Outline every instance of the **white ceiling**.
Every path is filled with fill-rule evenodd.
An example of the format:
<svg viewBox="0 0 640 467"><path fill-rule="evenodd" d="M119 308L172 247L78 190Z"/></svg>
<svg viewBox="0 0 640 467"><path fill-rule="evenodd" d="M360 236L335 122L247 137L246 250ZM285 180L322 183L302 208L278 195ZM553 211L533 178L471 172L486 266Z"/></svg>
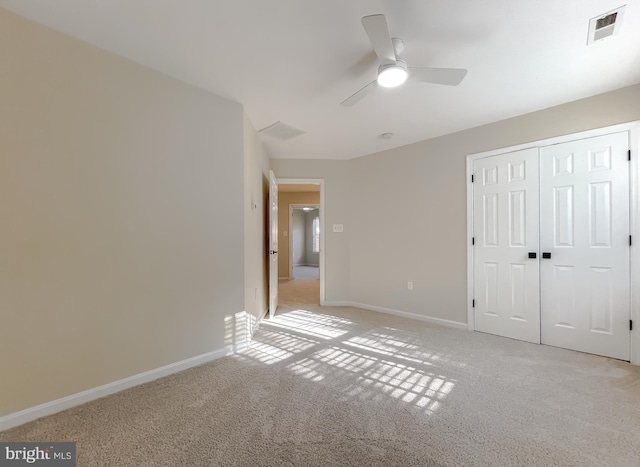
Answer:
<svg viewBox="0 0 640 467"><path fill-rule="evenodd" d="M305 135L286 142L261 135L271 158L353 158L567 102L640 82L640 0L402 0L316 0L0 0L0 6L187 82L243 104L256 130L280 121L306 131ZM405 41L403 58L412 66L459 67L470 70L459 87L414 83L368 96L351 109L338 106L341 101L375 78L377 63L360 21L361 16L380 13L386 14L391 34ZM620 34L586 47L589 19L627 3ZM396 134L390 141L378 137L387 131Z"/></svg>

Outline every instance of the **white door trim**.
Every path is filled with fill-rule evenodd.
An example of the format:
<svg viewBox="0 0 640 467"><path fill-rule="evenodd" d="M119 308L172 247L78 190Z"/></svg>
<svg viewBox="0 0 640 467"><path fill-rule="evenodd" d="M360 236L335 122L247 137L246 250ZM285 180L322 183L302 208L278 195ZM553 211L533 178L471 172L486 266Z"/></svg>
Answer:
<svg viewBox="0 0 640 467"><path fill-rule="evenodd" d="M290 178L279 178L278 180L280 184L318 184L320 187L320 202L319 206L320 230L320 246L319 263L320 285L320 304L324 306L325 300L325 228L324 197L325 199L324 179L312 179Z"/></svg>
<svg viewBox="0 0 640 467"><path fill-rule="evenodd" d="M634 240L630 252L630 272L631 276L630 280L631 294L631 315L634 325L631 335L631 363L640 365L640 242L640 164L639 160L640 156L640 126L639 122L635 122L636 124L629 130L631 155L630 168L630 210L631 214L630 219L630 232Z"/></svg>
<svg viewBox="0 0 640 467"><path fill-rule="evenodd" d="M630 205L631 213L630 224L631 234L634 239L630 254L631 283L631 318L634 322L634 326L631 332L631 363L640 365L640 292L640 259L640 165L638 161L640 157L640 120L566 135L468 155L466 159L467 217L467 328L471 331L475 329L473 305L473 250L472 246L473 228L473 186L471 182L474 160L524 149L551 145L624 131L629 131L630 139L630 147L632 155L630 165Z"/></svg>

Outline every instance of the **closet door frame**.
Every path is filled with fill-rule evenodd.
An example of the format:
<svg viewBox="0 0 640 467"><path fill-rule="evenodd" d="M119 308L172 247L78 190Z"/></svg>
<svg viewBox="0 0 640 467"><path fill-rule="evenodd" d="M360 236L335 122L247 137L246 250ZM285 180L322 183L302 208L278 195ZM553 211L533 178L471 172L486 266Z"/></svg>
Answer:
<svg viewBox="0 0 640 467"><path fill-rule="evenodd" d="M473 249L472 241L474 229L473 220L473 185L471 180L475 160L506 153L562 143L625 131L629 132L629 145L631 152L630 171L630 233L633 239L630 254L631 319L633 323L633 329L631 333L631 340L630 358L632 364L640 365L640 172L640 120L596 129L595 129L527 143L469 155L466 159L467 217L467 311L468 329L473 332L475 328L475 321L473 303L474 278Z"/></svg>

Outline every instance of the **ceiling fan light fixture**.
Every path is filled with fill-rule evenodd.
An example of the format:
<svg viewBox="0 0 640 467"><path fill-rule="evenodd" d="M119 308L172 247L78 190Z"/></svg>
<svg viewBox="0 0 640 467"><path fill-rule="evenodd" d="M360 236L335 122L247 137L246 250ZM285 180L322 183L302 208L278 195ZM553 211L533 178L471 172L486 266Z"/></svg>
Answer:
<svg viewBox="0 0 640 467"><path fill-rule="evenodd" d="M376 14L362 17L361 22L370 43L378 59L379 66L376 80L371 81L363 86L356 92L340 103L341 107L351 107L375 90L384 87L391 88L400 86L411 77L411 81L452 86L458 86L467 74L467 69L457 68L411 67L411 76L409 76L407 64L404 60L399 59L399 54L403 51L404 43L400 38L391 38L386 19L383 14ZM613 17L606 16L597 18L604 28L610 27ZM619 12L616 17L620 17Z"/></svg>
<svg viewBox="0 0 640 467"><path fill-rule="evenodd" d="M400 86L408 79L408 73L406 63L401 60L397 60L396 64L380 67L377 79L378 84L383 87L388 87L388 88Z"/></svg>

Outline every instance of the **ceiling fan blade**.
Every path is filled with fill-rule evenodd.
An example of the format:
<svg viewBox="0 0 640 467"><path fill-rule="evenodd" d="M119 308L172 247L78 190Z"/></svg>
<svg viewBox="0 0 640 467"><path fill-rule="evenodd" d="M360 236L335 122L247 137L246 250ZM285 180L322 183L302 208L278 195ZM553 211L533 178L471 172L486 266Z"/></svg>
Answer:
<svg viewBox="0 0 640 467"><path fill-rule="evenodd" d="M396 63L396 58L385 16L381 14L366 16L361 19L362 24L381 65L390 65Z"/></svg>
<svg viewBox="0 0 640 467"><path fill-rule="evenodd" d="M446 85L455 86L459 85L466 75L467 71L466 69L452 68L441 68L419 67L408 67L410 78L415 81Z"/></svg>
<svg viewBox="0 0 640 467"><path fill-rule="evenodd" d="M353 106L355 104L363 98L369 94L377 88L377 81L375 80L366 85L355 93L340 103L340 106L347 107Z"/></svg>

